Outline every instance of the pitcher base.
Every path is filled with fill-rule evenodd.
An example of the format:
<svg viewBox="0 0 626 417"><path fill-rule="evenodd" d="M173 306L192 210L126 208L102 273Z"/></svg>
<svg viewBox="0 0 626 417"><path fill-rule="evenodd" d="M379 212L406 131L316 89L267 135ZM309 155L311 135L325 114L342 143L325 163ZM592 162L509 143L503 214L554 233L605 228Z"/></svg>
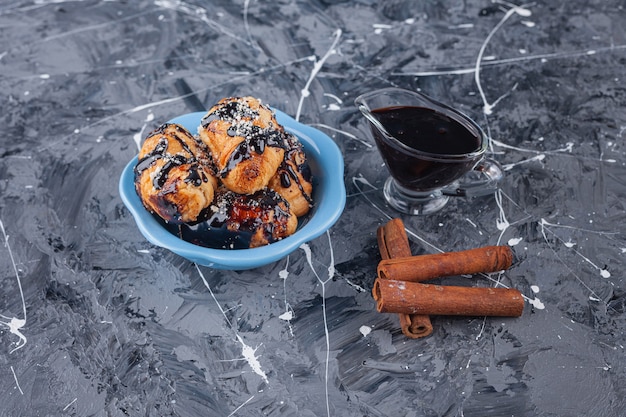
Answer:
<svg viewBox="0 0 626 417"><path fill-rule="evenodd" d="M383 190L384 196L388 204L396 210L402 213L412 215L425 215L433 213L443 208L449 200L449 196L442 194L441 190L437 190L424 192L409 191L398 185L391 176L386 181Z"/></svg>

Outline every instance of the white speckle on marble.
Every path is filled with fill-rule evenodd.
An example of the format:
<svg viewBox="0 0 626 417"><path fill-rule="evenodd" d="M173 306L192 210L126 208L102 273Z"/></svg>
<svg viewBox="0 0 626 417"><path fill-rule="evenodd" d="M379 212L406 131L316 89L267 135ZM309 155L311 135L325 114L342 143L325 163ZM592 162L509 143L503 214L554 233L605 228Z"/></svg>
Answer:
<svg viewBox="0 0 626 417"><path fill-rule="evenodd" d="M257 348L253 349L244 342L240 335L236 335L238 340L242 346L242 353L247 362L254 372L258 375L267 383L268 381L267 375L264 372L256 355Z"/></svg>
<svg viewBox="0 0 626 417"><path fill-rule="evenodd" d="M285 312L279 316L279 319L283 320L288 321L292 320L294 316L292 311L287 311Z"/></svg>
<svg viewBox="0 0 626 417"><path fill-rule="evenodd" d="M543 304L539 298L535 298L531 300L529 300L529 302L530 304L537 309L541 310L545 309L545 305Z"/></svg>

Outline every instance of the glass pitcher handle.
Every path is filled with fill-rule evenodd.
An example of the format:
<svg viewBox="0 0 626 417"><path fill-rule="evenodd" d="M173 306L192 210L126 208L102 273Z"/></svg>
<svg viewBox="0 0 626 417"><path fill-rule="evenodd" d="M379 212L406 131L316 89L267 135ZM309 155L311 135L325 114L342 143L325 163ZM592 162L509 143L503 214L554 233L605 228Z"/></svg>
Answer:
<svg viewBox="0 0 626 417"><path fill-rule="evenodd" d="M503 178L503 169L497 161L487 158L485 158L471 171L452 184L442 189L442 194L450 196L473 197L488 195L496 191L498 187L498 182Z"/></svg>

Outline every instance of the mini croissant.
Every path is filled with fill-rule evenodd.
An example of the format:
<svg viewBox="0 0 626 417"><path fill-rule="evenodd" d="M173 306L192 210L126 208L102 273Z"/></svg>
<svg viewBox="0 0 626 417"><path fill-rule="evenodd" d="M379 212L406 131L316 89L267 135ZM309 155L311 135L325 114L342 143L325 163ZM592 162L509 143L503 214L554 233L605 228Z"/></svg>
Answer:
<svg viewBox="0 0 626 417"><path fill-rule="evenodd" d="M228 190L217 192L213 216L207 221L213 226L219 226L221 222L229 231L238 233L249 238L249 247L259 247L277 241L294 233L297 227L298 221L296 216L289 208L289 204L276 192L266 188L252 194L238 194Z"/></svg>
<svg viewBox="0 0 626 417"><path fill-rule="evenodd" d="M288 201L290 207L298 217L305 215L313 205L312 194L313 187L311 181L312 175L302 145L294 135L287 134L288 149L286 150L284 160L273 177L270 180L268 186L277 192Z"/></svg>
<svg viewBox="0 0 626 417"><path fill-rule="evenodd" d="M200 220L203 211L212 203L218 183L212 172L210 160L203 144L196 139L182 126L175 124L164 124L148 135L140 150L138 163L135 168L135 185L137 193L147 210L156 214L167 222L176 223L190 223Z"/></svg>
<svg viewBox="0 0 626 417"><path fill-rule="evenodd" d="M283 161L286 145L284 129L277 122L271 109L252 97L231 97L220 100L202 119L199 129L199 136L209 149L214 159L218 176L222 182L229 190L241 194L251 194L265 188Z"/></svg>

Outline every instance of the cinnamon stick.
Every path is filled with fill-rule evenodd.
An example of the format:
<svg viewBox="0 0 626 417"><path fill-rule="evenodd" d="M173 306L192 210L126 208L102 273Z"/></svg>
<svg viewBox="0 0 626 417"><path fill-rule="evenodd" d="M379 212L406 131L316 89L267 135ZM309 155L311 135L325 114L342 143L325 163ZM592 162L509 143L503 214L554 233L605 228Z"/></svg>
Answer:
<svg viewBox="0 0 626 417"><path fill-rule="evenodd" d="M429 315L421 314L416 314L398 313L399 321L402 332L405 336L415 339L429 336L433 331L433 326Z"/></svg>
<svg viewBox="0 0 626 417"><path fill-rule="evenodd" d="M391 220L386 224L378 228L377 233L377 237L380 253L383 260L399 257L409 257L412 255L409 243L402 220L396 218ZM404 335L410 338L417 338L429 336L433 331L433 327L429 315L399 313L399 320L401 329Z"/></svg>
<svg viewBox="0 0 626 417"><path fill-rule="evenodd" d="M420 282L435 278L446 276L494 272L507 269L512 265L514 256L512 250L509 246L488 246L479 248L455 252L440 253L389 259L383 259L378 266L378 274L379 278L403 281Z"/></svg>
<svg viewBox="0 0 626 417"><path fill-rule="evenodd" d="M485 316L520 317L524 307L524 301L521 292L515 289L445 286L377 278L374 284L373 294L377 304L377 310L382 313L399 313L428 315Z"/></svg>
<svg viewBox="0 0 626 417"><path fill-rule="evenodd" d="M380 253L383 260L387 260L393 258L408 257L412 256L408 239L402 220L395 217L383 226L379 227L377 231L377 237Z"/></svg>

